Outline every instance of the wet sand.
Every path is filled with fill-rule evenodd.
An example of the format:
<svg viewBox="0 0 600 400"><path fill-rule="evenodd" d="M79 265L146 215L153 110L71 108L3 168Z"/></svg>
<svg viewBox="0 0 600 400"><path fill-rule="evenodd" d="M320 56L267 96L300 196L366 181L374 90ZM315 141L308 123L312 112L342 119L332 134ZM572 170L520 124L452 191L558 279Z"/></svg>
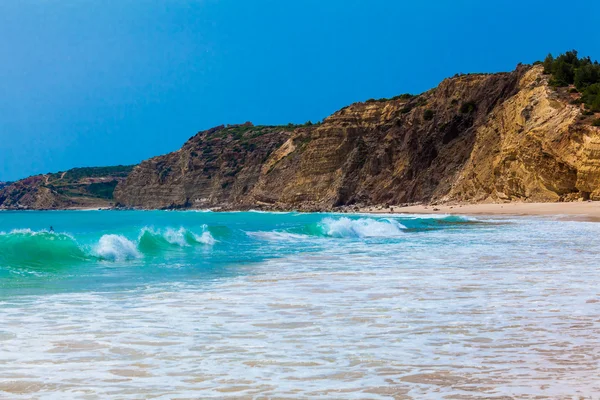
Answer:
<svg viewBox="0 0 600 400"><path fill-rule="evenodd" d="M410 206L405 207L393 206L389 208L369 207L362 208L359 212L380 213L433 214L479 215L534 216L555 216L567 220L574 220L600 222L600 202L596 201L587 201L585 202L551 203L515 203L493 204L472 204L444 205L428 206L424 205Z"/></svg>

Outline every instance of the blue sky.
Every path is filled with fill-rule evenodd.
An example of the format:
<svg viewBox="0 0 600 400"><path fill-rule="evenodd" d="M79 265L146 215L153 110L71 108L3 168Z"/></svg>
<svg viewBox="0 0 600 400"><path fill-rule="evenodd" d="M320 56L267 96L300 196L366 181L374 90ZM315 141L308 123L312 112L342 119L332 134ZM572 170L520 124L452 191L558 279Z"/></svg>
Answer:
<svg viewBox="0 0 600 400"><path fill-rule="evenodd" d="M513 70L518 62L533 62L551 52L558 53L573 48L600 60L598 21L600 1L581 1L569 11L569 3L553 1L489 1L296 0L0 0L0 181L76 167L136 163L146 158L176 150L195 132L225 123L285 124L320 120L345 105L370 98L387 97L406 92L421 93L457 72L488 72Z"/></svg>

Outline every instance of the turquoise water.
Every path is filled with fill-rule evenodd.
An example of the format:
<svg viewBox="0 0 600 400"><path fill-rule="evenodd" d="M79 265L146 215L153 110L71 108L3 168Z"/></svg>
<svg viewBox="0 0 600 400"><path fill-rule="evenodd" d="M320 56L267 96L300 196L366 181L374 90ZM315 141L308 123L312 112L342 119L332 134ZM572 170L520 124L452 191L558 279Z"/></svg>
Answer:
<svg viewBox="0 0 600 400"><path fill-rule="evenodd" d="M0 212L0 398L133 398L374 398L438 398L510 396L515 398L584 396L600 392L600 270L598 266L600 224L539 218L477 218L450 216L406 216L239 212L235 213L143 211L75 211L71 212Z"/></svg>
<svg viewBox="0 0 600 400"><path fill-rule="evenodd" d="M251 212L237 213L138 211L109 212L88 211L84 212L1 212L0 217L0 285L3 295L50 293L70 291L95 291L126 290L145 285L166 282L208 281L247 272L239 267L253 263L303 252L318 252L329 245L323 238L367 241L375 243L402 242L404 233L463 226L471 222L457 217L413 219L343 217L332 215L289 213L267 213Z"/></svg>

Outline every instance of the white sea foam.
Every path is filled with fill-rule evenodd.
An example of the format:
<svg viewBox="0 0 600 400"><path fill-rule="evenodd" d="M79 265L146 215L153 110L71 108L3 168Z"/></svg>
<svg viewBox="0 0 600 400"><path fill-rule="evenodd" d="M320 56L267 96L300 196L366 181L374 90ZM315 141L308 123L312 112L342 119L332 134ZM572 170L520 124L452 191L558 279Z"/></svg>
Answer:
<svg viewBox="0 0 600 400"><path fill-rule="evenodd" d="M290 214L295 212L293 211L268 211L251 209L247 211L252 213L267 214Z"/></svg>
<svg viewBox="0 0 600 400"><path fill-rule="evenodd" d="M599 267L600 242L589 239L600 235L599 223L564 222L516 218L512 224L462 226L451 231L440 229L403 235L403 241L363 242L321 238L322 250L308 253L291 241L278 246L295 253L248 265L247 273L207 281L174 279L154 284L142 282L128 290L103 290L56 294L51 292L33 296L0 296L0 398L29 399L83 398L89 393L98 398L173 398L174 387L181 398L265 398L390 399L396 395L421 399L455 398L476 395L501 398L570 398L600 392L599 370L600 346ZM179 259L168 267L177 268Z"/></svg>
<svg viewBox="0 0 600 400"><path fill-rule="evenodd" d="M43 235L53 241L55 238L66 239L64 238L70 239L76 242L75 237L68 233L43 230L36 231L28 228L23 229L14 229L7 233L8 232L0 231L0 236L19 236L17 235L25 236L29 236L33 237Z"/></svg>
<svg viewBox="0 0 600 400"><path fill-rule="evenodd" d="M194 238L196 242L208 245L212 245L216 243L216 241L209 231L207 230L201 234L199 235L192 233Z"/></svg>
<svg viewBox="0 0 600 400"><path fill-rule="evenodd" d="M14 229L12 230L8 233L4 232L0 232L0 235L14 235L18 234L25 235L33 236L45 234L52 234L52 235L56 234L55 232L51 232L47 230L45 230L35 231L28 228L24 228L26 229Z"/></svg>
<svg viewBox="0 0 600 400"><path fill-rule="evenodd" d="M100 239L94 250L94 254L103 259L113 261L124 261L139 258L143 255L138 251L136 243L120 235L112 234L107 235L103 235Z"/></svg>
<svg viewBox="0 0 600 400"><path fill-rule="evenodd" d="M167 228L163 231L157 230L151 227L144 227L141 232L138 240L140 240L146 232L153 236L161 237L170 244L181 247L187 247L194 243L206 244L207 245L212 245L217 242L209 231L207 226L203 224L202 228L203 232L201 234L197 234L183 227L177 229L171 228Z"/></svg>
<svg viewBox="0 0 600 400"><path fill-rule="evenodd" d="M187 230L182 227L177 230L171 228L167 228L162 236L171 244L177 245L183 247L189 246L189 244L186 240L186 236Z"/></svg>
<svg viewBox="0 0 600 400"><path fill-rule="evenodd" d="M305 240L310 238L306 235L292 233L281 231L259 231L255 232L245 232L250 237L261 240L274 241L290 241Z"/></svg>
<svg viewBox="0 0 600 400"><path fill-rule="evenodd" d="M395 220L391 219L387 219L381 220L368 218L352 219L345 217L337 219L328 217L322 220L320 224L324 234L328 236L342 238L356 238L379 237L393 237L402 235L404 226Z"/></svg>

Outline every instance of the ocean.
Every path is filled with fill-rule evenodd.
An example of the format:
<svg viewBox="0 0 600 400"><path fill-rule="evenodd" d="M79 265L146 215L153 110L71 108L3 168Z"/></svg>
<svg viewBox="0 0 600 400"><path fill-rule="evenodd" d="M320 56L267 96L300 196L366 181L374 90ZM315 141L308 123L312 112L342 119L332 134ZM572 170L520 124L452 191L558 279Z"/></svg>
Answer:
<svg viewBox="0 0 600 400"><path fill-rule="evenodd" d="M308 213L153 211L53 211L45 212L0 212L0 399L138 399L275 398L380 399L573 398L600 394L600 224L535 217L465 217L442 215L363 215Z"/></svg>

